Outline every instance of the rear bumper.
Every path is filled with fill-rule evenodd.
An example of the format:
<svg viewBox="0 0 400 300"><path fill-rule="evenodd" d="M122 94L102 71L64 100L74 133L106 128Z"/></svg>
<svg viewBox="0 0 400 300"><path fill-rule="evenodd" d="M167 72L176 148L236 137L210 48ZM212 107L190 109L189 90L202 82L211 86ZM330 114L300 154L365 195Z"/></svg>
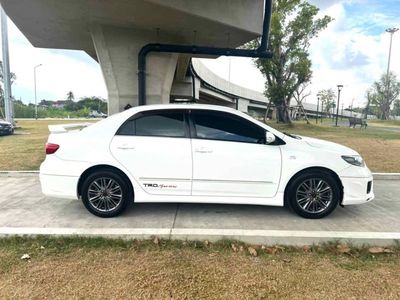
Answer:
<svg viewBox="0 0 400 300"><path fill-rule="evenodd" d="M58 198L77 199L77 188L80 176L85 168L85 164L78 162L66 161L59 159L56 155L47 155L45 161L41 164L39 177L41 185L42 193L47 196Z"/></svg>
<svg viewBox="0 0 400 300"><path fill-rule="evenodd" d="M372 176L368 177L362 177L358 178L352 177L342 177L340 178L342 182L343 186L343 199L342 204L346 206L347 205L353 205L366 203L372 201L374 198L373 184L373 180Z"/></svg>
<svg viewBox="0 0 400 300"><path fill-rule="evenodd" d="M66 176L50 175L40 174L40 180L42 192L45 195L51 197L69 199L77 199L77 188L79 177L70 176Z"/></svg>

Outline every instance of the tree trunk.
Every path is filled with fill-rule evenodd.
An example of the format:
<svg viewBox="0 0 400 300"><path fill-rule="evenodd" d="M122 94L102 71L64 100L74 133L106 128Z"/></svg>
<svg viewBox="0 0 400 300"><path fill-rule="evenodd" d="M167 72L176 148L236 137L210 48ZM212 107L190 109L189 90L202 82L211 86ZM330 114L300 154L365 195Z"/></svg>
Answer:
<svg viewBox="0 0 400 300"><path fill-rule="evenodd" d="M287 103L282 103L281 105L277 105L276 107L277 111L277 120L278 122L287 123L291 123L291 121L289 113L289 107L285 104Z"/></svg>

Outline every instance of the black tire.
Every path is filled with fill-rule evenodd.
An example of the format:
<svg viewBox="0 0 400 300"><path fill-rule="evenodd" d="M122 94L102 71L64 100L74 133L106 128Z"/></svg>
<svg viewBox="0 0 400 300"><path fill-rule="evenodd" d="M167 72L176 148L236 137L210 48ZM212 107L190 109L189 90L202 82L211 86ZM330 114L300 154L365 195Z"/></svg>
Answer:
<svg viewBox="0 0 400 300"><path fill-rule="evenodd" d="M333 177L332 175L327 172L316 170L312 170L300 174L291 181L288 187L285 200L288 205L294 212L302 217L310 219L319 219L327 216L333 212L341 201L341 187ZM307 193L307 186L311 187L308 191Z"/></svg>
<svg viewBox="0 0 400 300"><path fill-rule="evenodd" d="M82 185L81 194L82 201L89 212L97 216L105 218L115 217L123 212L132 198L132 191L130 191L129 186L123 177L117 173L109 170L104 170L102 171L98 171L89 175L84 181ZM111 188L103 190L99 188L99 183L104 182L104 188L109 184ZM100 194L99 198L95 197ZM100 191L95 191L96 188ZM116 189L118 185L119 189Z"/></svg>

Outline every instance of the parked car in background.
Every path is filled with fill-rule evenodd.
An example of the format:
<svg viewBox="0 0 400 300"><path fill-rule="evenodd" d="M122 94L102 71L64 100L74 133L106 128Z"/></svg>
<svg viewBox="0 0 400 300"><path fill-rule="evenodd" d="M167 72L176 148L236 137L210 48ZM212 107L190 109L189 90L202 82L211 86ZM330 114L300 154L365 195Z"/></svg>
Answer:
<svg viewBox="0 0 400 300"><path fill-rule="evenodd" d="M46 146L46 158L40 168L40 178L42 190L45 195L62 198L80 198L91 213L101 217L112 217L119 214L132 202L249 204L256 205L287 206L302 217L315 219L329 215L339 205L349 205L367 203L374 198L371 172L357 152L342 145L316 139L285 134L238 111L225 107L195 104L173 104L141 106L132 108L89 126L79 131L68 132L66 128L78 125L54 125L49 127L51 133Z"/></svg>
<svg viewBox="0 0 400 300"><path fill-rule="evenodd" d="M107 118L107 114L105 114L101 112L93 110L89 115L90 118Z"/></svg>
<svg viewBox="0 0 400 300"><path fill-rule="evenodd" d="M14 133L14 127L10 122L0 119L0 135L10 135Z"/></svg>

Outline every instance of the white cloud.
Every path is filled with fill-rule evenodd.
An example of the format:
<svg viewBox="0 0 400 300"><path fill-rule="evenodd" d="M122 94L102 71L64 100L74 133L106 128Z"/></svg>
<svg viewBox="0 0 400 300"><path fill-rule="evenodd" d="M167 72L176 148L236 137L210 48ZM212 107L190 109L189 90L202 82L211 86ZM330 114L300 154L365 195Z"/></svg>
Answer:
<svg viewBox="0 0 400 300"><path fill-rule="evenodd" d="M368 6L369 10L358 16L347 12L349 5L366 4L366 0L338 1L317 1L313 3L323 8L319 15L329 15L335 19L312 43L310 50L311 57L313 64L313 76L311 88L312 94L306 102L316 102L316 95L319 90L329 88L336 90L336 84L344 84L341 101L347 108L354 99L354 106L362 105L366 102L365 95L367 89L386 72L389 43L389 35L382 30L375 32L391 23L391 19L385 14L378 11L374 11L372 7ZM249 60L238 58L232 58L232 70L231 79L234 83L261 91L264 89L264 79L262 75ZM216 60L206 60L207 66L226 80L228 76L228 59L223 57ZM400 32L394 36L392 52L391 71L395 72L400 77Z"/></svg>
<svg viewBox="0 0 400 300"><path fill-rule="evenodd" d="M363 27L359 19L355 19L348 15L343 4L339 3L329 7L320 13L331 15L336 20L312 43L311 50L311 54L314 72L312 89L314 98L318 90L325 88L334 87L338 84L344 84L344 88L342 93L345 106L349 106L354 98L355 100L354 105L362 105L366 102L365 97L366 90L371 86L374 81L379 79L382 74L386 72L389 43L389 35L382 30L380 33L376 33ZM396 54L400 49L400 38L395 36L393 42L391 70L400 76L400 58ZM365 20L365 22L375 22L382 25L384 18L377 18L374 20ZM375 16L380 13L373 13L371 17Z"/></svg>
<svg viewBox="0 0 400 300"><path fill-rule="evenodd" d="M24 102L33 102L34 98L33 85L34 87L33 72L34 66L41 64L43 65L37 69L37 94L38 100L43 99L65 99L68 91L73 91L77 100L84 96L99 96L106 97L107 93L99 65L86 54L81 51L73 51L57 50L36 48L32 46L17 28L12 21L8 21L9 31L10 65L11 71L16 74L17 80L13 86L13 94L18 100L21 96Z"/></svg>

